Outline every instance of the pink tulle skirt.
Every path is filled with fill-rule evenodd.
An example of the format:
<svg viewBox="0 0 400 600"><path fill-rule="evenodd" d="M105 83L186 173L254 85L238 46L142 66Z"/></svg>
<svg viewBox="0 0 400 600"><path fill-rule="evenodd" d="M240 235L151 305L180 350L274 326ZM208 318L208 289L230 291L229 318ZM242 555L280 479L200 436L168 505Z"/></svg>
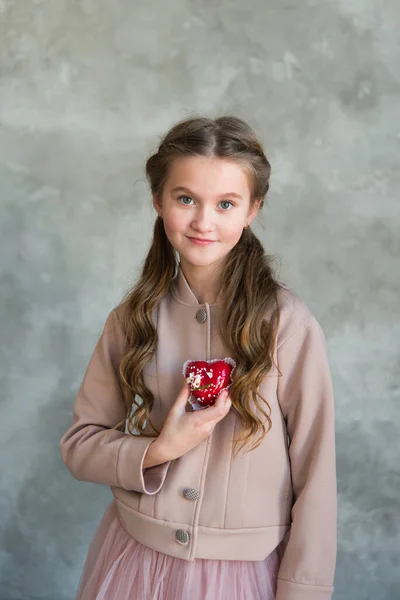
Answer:
<svg viewBox="0 0 400 600"><path fill-rule="evenodd" d="M282 543L268 556L262 561L237 561L202 559L187 561L155 551L139 543L127 533L120 523L114 499L105 512L91 541L79 583L76 600L268 600L275 600L277 574L283 552Z"/></svg>

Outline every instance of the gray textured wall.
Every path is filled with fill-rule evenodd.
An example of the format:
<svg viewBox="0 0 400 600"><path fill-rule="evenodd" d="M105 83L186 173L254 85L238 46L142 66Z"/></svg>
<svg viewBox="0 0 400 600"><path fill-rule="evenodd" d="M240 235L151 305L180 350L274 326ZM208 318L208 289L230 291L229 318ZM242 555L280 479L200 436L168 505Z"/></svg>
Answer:
<svg viewBox="0 0 400 600"><path fill-rule="evenodd" d="M148 249L154 215L143 171L144 157L155 148L159 136L176 120L194 113L214 116L228 112L246 118L261 134L272 165L271 190L263 218L256 227L268 250L282 257L281 275L312 309L326 332L336 394L339 502L339 544L335 600L395 600L400 597L398 568L399 536L398 404L399 400L399 249L400 49L399 45L400 7L396 0L291 0L137 1L0 0L0 49L1 329L1 499L0 600L72 600L91 536L112 496L107 487L75 481L63 465L57 444L71 422L73 402L87 363L108 312L118 301Z"/></svg>

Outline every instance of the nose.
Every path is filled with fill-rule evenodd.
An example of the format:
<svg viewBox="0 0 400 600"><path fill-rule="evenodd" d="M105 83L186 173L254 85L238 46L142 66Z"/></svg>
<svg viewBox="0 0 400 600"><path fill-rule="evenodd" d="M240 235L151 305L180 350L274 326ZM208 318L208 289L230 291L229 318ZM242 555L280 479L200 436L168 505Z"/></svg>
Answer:
<svg viewBox="0 0 400 600"><path fill-rule="evenodd" d="M194 216L192 223L192 227L197 231L203 234L211 231L214 229L212 217L211 213L211 209L207 209L206 207L199 207Z"/></svg>

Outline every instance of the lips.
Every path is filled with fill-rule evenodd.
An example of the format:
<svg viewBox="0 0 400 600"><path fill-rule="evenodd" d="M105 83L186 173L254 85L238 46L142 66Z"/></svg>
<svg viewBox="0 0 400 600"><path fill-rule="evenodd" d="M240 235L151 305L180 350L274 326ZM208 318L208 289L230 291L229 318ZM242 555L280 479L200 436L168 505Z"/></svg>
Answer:
<svg viewBox="0 0 400 600"><path fill-rule="evenodd" d="M228 389L231 384L231 376L236 364L232 358L228 357L222 359L214 359L209 361L195 360L191 360L185 361L182 371L191 391L191 395L189 401L194 410L206 408L214 404L219 393L224 389Z"/></svg>

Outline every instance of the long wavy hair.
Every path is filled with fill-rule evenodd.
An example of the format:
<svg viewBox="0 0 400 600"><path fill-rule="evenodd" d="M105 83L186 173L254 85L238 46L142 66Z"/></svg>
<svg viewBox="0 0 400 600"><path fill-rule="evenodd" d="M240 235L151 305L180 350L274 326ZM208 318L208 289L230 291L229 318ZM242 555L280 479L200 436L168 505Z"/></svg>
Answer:
<svg viewBox="0 0 400 600"><path fill-rule="evenodd" d="M259 393L258 388L274 363L273 355L280 315L278 293L283 284L279 282L274 274L274 257L266 254L261 242L249 227L243 229L240 239L227 256L221 279L222 303L218 327L223 340L236 364L230 389L232 405L240 417L242 431L234 441L234 454L248 444L247 452L259 446L272 425L270 404ZM157 217L154 226L151 246L142 264L141 275L134 287L127 291L123 299L124 309L120 317L126 336L126 345L119 364L118 377L127 413L126 418L112 429L119 428L127 421L131 434L150 436L148 425L158 434L158 430L152 425L150 417L154 402L154 396L144 383L142 371L155 352L157 345L157 331L152 318L152 311L169 292L178 264L175 250L167 238L162 219ZM250 207L257 201L261 210L268 190L271 168L259 140L250 126L235 116L223 116L218 118L193 117L178 122L162 138L157 151L146 160L146 174L153 197L161 197L173 160L182 157L195 156L216 157L233 160L243 168L248 176L251 190ZM138 403L136 396L143 400Z"/></svg>

